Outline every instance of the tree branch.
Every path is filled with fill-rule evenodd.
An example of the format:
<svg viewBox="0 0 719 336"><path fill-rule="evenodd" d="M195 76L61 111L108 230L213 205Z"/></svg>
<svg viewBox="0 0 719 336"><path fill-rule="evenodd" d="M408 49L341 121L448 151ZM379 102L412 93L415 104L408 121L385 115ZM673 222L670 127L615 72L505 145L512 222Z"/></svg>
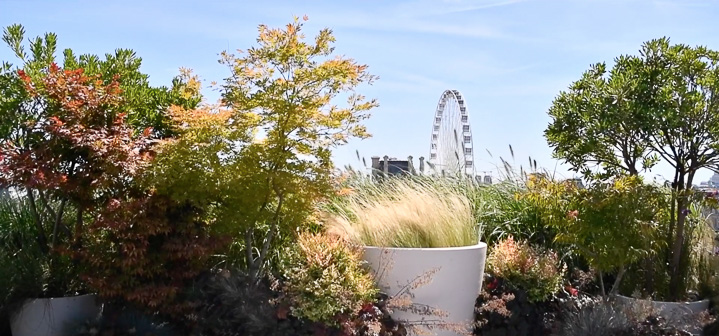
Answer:
<svg viewBox="0 0 719 336"><path fill-rule="evenodd" d="M257 275L260 275L262 271L266 257L268 251L272 241L278 230L279 224L279 218L283 204L284 199L284 195L275 188L279 201L277 207L273 216L272 222L269 233L264 242L257 261L258 263L257 271Z"/></svg>
<svg viewBox="0 0 719 336"><path fill-rule="evenodd" d="M36 228L38 232L38 242L40 245L42 252L46 254L49 252L49 248L46 234L41 221L37 208L33 191L30 187L26 187L26 191L28 196L31 211L35 224Z"/></svg>

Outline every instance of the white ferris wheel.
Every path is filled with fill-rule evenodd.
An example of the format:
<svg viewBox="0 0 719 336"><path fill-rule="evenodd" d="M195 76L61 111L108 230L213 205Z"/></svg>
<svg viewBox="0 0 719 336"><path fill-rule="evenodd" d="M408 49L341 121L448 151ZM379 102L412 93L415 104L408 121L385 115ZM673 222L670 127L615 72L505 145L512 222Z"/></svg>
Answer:
<svg viewBox="0 0 719 336"><path fill-rule="evenodd" d="M434 118L431 138L430 155L428 165L432 173L446 175L457 175L462 173L473 178L475 173L473 146L473 141L468 112L464 99L458 90L445 90L441 96L438 103Z"/></svg>

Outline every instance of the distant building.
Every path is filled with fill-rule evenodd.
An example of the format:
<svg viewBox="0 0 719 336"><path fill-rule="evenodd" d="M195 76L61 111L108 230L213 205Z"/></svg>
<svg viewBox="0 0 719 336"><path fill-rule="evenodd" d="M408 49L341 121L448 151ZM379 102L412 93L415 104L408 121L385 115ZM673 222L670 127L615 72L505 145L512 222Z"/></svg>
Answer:
<svg viewBox="0 0 719 336"><path fill-rule="evenodd" d="M571 179L566 179L565 182L568 182L573 184L579 189L584 189L584 186L582 180L579 178L569 178Z"/></svg>
<svg viewBox="0 0 719 336"><path fill-rule="evenodd" d="M715 172L708 182L709 186L712 187L719 187L719 174Z"/></svg>
<svg viewBox="0 0 719 336"><path fill-rule="evenodd" d="M377 156L372 157L372 172L373 176L380 175L390 176L407 175L415 175L417 173L414 167L412 155L408 157L407 160L399 160L396 158L391 158L388 156L381 157ZM424 158L420 156L420 171L424 171Z"/></svg>

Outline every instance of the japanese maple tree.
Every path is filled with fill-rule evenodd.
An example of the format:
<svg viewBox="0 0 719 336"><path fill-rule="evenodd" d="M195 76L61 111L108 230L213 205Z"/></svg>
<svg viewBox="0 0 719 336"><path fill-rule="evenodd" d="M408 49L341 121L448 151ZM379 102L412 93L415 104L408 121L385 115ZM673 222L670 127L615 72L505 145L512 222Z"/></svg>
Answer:
<svg viewBox="0 0 719 336"><path fill-rule="evenodd" d="M209 209L214 213L215 228L236 237L234 244L242 251L235 260L247 267L251 277L259 278L279 242L289 240L311 220L317 203L331 191L332 150L352 137L365 138L369 136L362 122L369 117L369 111L378 105L375 100L368 100L356 92L359 86L372 83L376 78L368 72L368 67L348 58L333 55L335 38L329 29L323 29L310 41L305 40L302 21L298 18L281 29L259 25L258 45L241 52L239 57L223 52L221 62L230 68L231 74L221 85L223 106L198 110L176 109L175 115L181 136L162 147L153 166L152 177L158 192L179 199L188 199L198 206ZM335 102L341 97L347 99L345 105Z"/></svg>
<svg viewBox="0 0 719 336"><path fill-rule="evenodd" d="M0 144L0 184L26 190L38 227L38 238L47 249L56 245L61 230L76 241L80 236L83 223L83 212L105 203L115 194L123 192L132 176L147 157L149 129L138 136L133 136L132 129L125 123L125 114L117 112L121 100L119 85L116 81L104 84L96 78L85 76L82 69L72 70L63 70L53 63L39 80L33 80L22 70L18 70L18 75L24 83L29 98L22 106L34 115L15 127L11 138ZM76 212L74 228L65 227L62 219L68 204L72 205ZM35 209L41 206L54 216L49 223L43 223L40 212ZM57 199L61 203L57 209L49 208L48 199Z"/></svg>

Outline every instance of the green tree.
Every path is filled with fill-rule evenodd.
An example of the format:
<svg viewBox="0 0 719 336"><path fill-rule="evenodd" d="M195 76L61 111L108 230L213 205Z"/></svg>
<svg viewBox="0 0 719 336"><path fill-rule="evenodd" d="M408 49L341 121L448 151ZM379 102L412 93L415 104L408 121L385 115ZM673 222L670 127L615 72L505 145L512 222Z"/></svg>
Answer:
<svg viewBox="0 0 719 336"><path fill-rule="evenodd" d="M224 52L221 61L230 68L231 74L221 86L224 106L192 110L176 109L175 115L181 136L175 141L165 144L158 157L151 179L158 191L178 199L190 199L196 205L209 208L216 221L214 228L228 230L237 236L235 244L243 251L242 255L251 277L258 278L278 241L291 237L312 219L317 201L331 191L332 149L353 137L364 138L369 136L361 122L370 116L368 112L378 104L354 92L357 87L375 80L367 71L367 66L340 56L332 57L334 37L329 29L322 29L312 42L306 42L302 30L303 25L298 18L283 29L271 29L264 25L259 26L258 45L243 52L241 58ZM338 96L347 97L347 106L338 106L333 102Z"/></svg>
<svg viewBox="0 0 719 336"><path fill-rule="evenodd" d="M702 46L692 47L681 44L671 45L668 37L646 42L641 51L644 66L643 77L647 84L643 88L641 103L648 107L647 121L643 123L642 132L653 151L674 168L674 174L672 182L675 197L668 235L668 240L671 247L670 269L671 273L670 290L675 297L681 295L682 268L687 256L686 243L686 222L695 175L701 169L707 168L719 172L719 79L719 53Z"/></svg>
<svg viewBox="0 0 719 336"><path fill-rule="evenodd" d="M701 46L671 45L667 37L646 42L640 50L640 56L623 56L618 58L609 78L604 78L604 65L595 66L566 93L561 93L549 111L553 121L544 133L556 157L564 159L576 170L587 173L591 164L598 164L606 168L600 178L624 173L635 174L651 167L661 159L675 169L672 181L673 197L667 241L671 248L668 258L671 277L671 292L675 299L682 294L679 289L685 273L681 266L686 257L685 225L691 190L696 172L705 168L719 171L719 102L716 93L719 88L719 53Z"/></svg>
<svg viewBox="0 0 719 336"><path fill-rule="evenodd" d="M133 182L136 174L151 155L148 151L156 139L170 134L169 107L176 104L189 108L196 106L200 99L197 79L185 70L175 79L171 88L149 86L147 75L140 72L140 59L130 50L119 50L102 60L94 55L75 56L70 49L65 50L62 66L56 63L56 35L51 33L29 40L29 53L25 46L24 28L18 24L6 27L2 38L20 62L16 66L5 60L0 68L0 188L14 187L27 199L32 215L39 249L50 265L47 270L49 282L42 285L46 295L62 295L70 289L67 283L58 283L59 273L65 271L59 263L68 259L62 249L71 245L77 250L85 236L87 225L112 198L124 195Z"/></svg>

